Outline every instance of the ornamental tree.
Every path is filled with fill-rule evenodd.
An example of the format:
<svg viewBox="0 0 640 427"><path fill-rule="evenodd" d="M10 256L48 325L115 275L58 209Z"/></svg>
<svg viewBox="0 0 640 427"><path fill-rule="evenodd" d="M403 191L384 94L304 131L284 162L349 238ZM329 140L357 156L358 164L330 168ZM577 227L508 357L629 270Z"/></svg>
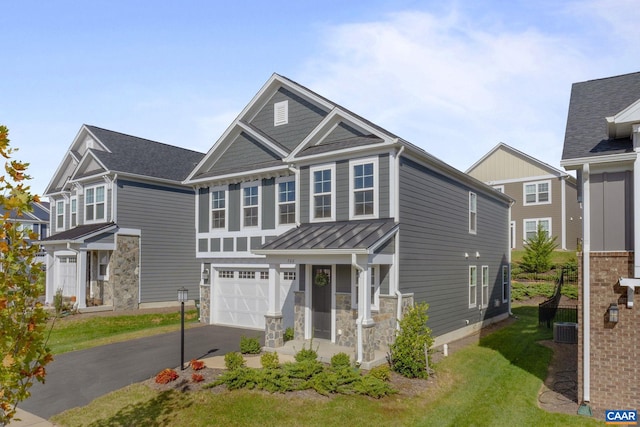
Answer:
<svg viewBox="0 0 640 427"><path fill-rule="evenodd" d="M534 273L542 273L548 271L552 265L552 253L557 247L556 236L551 237L547 231L539 223L535 234L527 239L524 246L525 252L522 257L521 266L525 272Z"/></svg>
<svg viewBox="0 0 640 427"><path fill-rule="evenodd" d="M25 182L32 178L25 173L29 164L10 159L17 149L10 148L7 127L0 125L0 154L5 160L5 174L0 177L0 206L4 209L0 221L0 416L0 425L8 424L15 415L17 404L30 396L29 388L37 381L44 382L46 372L44 366L52 360L52 356L46 345L46 330L47 316L40 298L44 293L44 272L40 263L36 262L38 246L29 243L39 237L33 231L20 226L20 218L32 209L32 202L39 202L38 196L30 194L30 188Z"/></svg>

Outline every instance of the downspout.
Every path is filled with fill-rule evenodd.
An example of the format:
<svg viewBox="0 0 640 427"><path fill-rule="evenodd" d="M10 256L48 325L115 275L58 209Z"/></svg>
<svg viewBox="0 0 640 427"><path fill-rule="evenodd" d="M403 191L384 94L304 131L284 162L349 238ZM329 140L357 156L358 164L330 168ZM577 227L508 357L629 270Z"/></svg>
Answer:
<svg viewBox="0 0 640 427"><path fill-rule="evenodd" d="M561 177L561 225L562 229L561 234L561 248L566 251L567 248L567 234L566 211L566 177Z"/></svg>
<svg viewBox="0 0 640 427"><path fill-rule="evenodd" d="M358 317L356 321L357 329L357 341L356 362L359 366L362 362L364 349L363 348L363 339L362 330L363 314L364 310L360 310L360 307L358 307ZM352 266L357 270L357 276L356 274L359 289L360 291L360 273L365 271L357 264L355 252L352 256ZM361 300L360 303L365 304Z"/></svg>
<svg viewBox="0 0 640 427"><path fill-rule="evenodd" d="M111 222L116 223L117 223L117 186L116 182L118 177L118 174L116 173L113 178L111 182L112 191L111 216Z"/></svg>
<svg viewBox="0 0 640 427"><path fill-rule="evenodd" d="M400 290L399 281L399 258L400 236L399 238L400 231L398 230L395 237L394 269L395 293L397 299L396 330L400 330L400 320L402 317L402 311L403 295ZM396 195L395 204L395 219L399 224L400 216L399 196L400 184L400 157L406 148L402 144L396 155L396 175L394 191Z"/></svg>
<svg viewBox="0 0 640 427"><path fill-rule="evenodd" d="M634 149L636 153L636 159L634 162L634 207L634 243L634 278L640 278L640 256L636 256L640 250L640 224L637 217L640 215L640 197L638 197L640 186L640 125L636 124L633 127L633 135Z"/></svg>
<svg viewBox="0 0 640 427"><path fill-rule="evenodd" d="M583 314L583 401L590 402L590 190L589 186L590 178L590 165L587 163L583 165L582 180L583 208L583 307L582 305Z"/></svg>
<svg viewBox="0 0 640 427"><path fill-rule="evenodd" d="M512 310L511 299L511 270L512 256L511 241L512 233L511 233L512 207L516 202L512 200L509 205L508 212L508 219L509 231L507 241L507 252L508 270L509 268L508 275L508 302L507 300L508 308L508 315L513 316Z"/></svg>

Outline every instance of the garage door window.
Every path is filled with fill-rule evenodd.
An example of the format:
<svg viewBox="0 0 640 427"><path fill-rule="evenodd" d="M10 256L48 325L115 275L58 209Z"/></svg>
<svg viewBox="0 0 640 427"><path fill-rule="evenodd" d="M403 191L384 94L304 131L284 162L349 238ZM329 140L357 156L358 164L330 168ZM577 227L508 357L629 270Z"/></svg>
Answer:
<svg viewBox="0 0 640 427"><path fill-rule="evenodd" d="M239 271L239 279L254 279L255 277L255 272L253 271Z"/></svg>
<svg viewBox="0 0 640 427"><path fill-rule="evenodd" d="M218 273L218 277L221 278L234 278L234 271L226 270L220 270Z"/></svg>

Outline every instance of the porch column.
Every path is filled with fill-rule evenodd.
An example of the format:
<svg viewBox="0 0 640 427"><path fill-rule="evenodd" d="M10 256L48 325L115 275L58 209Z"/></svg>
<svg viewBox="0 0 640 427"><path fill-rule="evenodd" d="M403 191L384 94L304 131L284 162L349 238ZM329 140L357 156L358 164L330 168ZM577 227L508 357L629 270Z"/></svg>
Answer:
<svg viewBox="0 0 640 427"><path fill-rule="evenodd" d="M281 310L280 297L280 264L269 264L269 271L268 298L268 310L265 316L265 347L272 348L282 347L284 344L284 333L283 318Z"/></svg>
<svg viewBox="0 0 640 427"><path fill-rule="evenodd" d="M86 308L86 299L87 277L87 251L83 250L75 252L77 253L76 290L76 295L78 304L78 308Z"/></svg>

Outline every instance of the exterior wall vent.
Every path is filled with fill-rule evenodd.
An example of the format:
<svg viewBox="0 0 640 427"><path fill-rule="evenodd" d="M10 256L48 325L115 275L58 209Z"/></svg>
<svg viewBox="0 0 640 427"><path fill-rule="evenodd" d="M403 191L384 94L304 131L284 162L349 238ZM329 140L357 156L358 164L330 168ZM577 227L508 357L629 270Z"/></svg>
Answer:
<svg viewBox="0 0 640 427"><path fill-rule="evenodd" d="M274 104L274 126L284 125L288 123L288 101L282 101Z"/></svg>
<svg viewBox="0 0 640 427"><path fill-rule="evenodd" d="M555 322L554 325L553 332L554 342L561 343L567 343L572 344L577 343L578 329L578 324L571 322Z"/></svg>

